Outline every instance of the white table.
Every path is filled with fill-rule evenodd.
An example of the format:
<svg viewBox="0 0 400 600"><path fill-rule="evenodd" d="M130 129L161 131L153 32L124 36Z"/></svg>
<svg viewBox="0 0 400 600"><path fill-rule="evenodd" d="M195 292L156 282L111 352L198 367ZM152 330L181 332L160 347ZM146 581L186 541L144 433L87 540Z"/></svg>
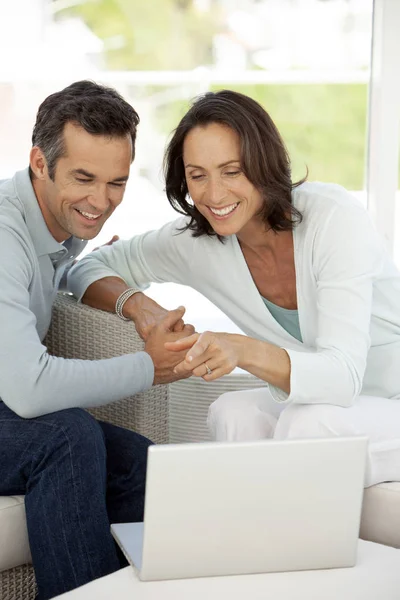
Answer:
<svg viewBox="0 0 400 600"><path fill-rule="evenodd" d="M400 550L359 540L358 561L354 568L238 576L205 578L151 582L141 582L132 567L127 567L115 573L57 597L66 600L189 600L267 600L370 600L400 600Z"/></svg>

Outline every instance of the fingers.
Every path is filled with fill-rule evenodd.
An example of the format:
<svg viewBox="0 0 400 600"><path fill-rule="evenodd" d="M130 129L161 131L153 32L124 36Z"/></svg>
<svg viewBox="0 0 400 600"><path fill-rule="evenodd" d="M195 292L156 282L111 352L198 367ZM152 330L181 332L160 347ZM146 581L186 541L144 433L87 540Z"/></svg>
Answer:
<svg viewBox="0 0 400 600"><path fill-rule="evenodd" d="M115 234L115 236L114 234L110 241L105 244L106 245L111 245L115 242L119 240L119 236Z"/></svg>
<svg viewBox="0 0 400 600"><path fill-rule="evenodd" d="M192 374L197 377L204 377L211 374L217 367L217 364L211 359L209 359L204 362L192 370ZM208 369L212 372L208 374Z"/></svg>
<svg viewBox="0 0 400 600"><path fill-rule="evenodd" d="M179 319L175 324L172 329L172 331L177 332L182 332L184 329L185 325L183 319Z"/></svg>
<svg viewBox="0 0 400 600"><path fill-rule="evenodd" d="M184 323L183 319L180 319L173 327L172 331L177 332L184 332L187 336L191 335L195 333L195 329L193 325Z"/></svg>
<svg viewBox="0 0 400 600"><path fill-rule="evenodd" d="M181 306L178 308L168 312L167 316L163 319L162 324L165 331L170 331L174 329L175 324L179 322L182 318L185 312L185 307Z"/></svg>
<svg viewBox="0 0 400 600"><path fill-rule="evenodd" d="M216 368L218 369L212 370L212 373L203 375L201 376L204 380L208 382L213 381L227 374L225 370L221 368Z"/></svg>
<svg viewBox="0 0 400 600"><path fill-rule="evenodd" d="M108 246L112 245L112 244L120 239L118 235L115 234L107 243L103 244L100 246L93 248L93 252L97 250L101 247L104 246Z"/></svg>
<svg viewBox="0 0 400 600"><path fill-rule="evenodd" d="M194 369L192 371L191 365L185 359L181 362L174 368L174 372L181 377L194 376L203 378L206 382L213 381L231 372L233 370L223 365L214 368L213 363L211 359L207 360L209 361L205 361L212 373L208 373L206 366L204 362Z"/></svg>
<svg viewBox="0 0 400 600"><path fill-rule="evenodd" d="M186 350L188 350L195 344L199 337L199 334L195 333L189 336L181 338L181 339L170 342L165 342L164 347L168 350L179 352Z"/></svg>
<svg viewBox="0 0 400 600"><path fill-rule="evenodd" d="M189 324L185 324L183 331L187 336L191 336L192 334L196 333L195 328L193 325Z"/></svg>
<svg viewBox="0 0 400 600"><path fill-rule="evenodd" d="M206 353L209 347L213 340L212 336L207 332L201 334L196 343L192 347L188 353L186 359L189 363L193 362L193 367L196 363L196 358L197 360Z"/></svg>

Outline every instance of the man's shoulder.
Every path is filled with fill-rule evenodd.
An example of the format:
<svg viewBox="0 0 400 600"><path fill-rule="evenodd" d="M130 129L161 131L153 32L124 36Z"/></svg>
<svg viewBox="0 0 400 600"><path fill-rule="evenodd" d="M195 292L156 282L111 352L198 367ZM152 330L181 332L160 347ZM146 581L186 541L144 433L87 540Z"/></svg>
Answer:
<svg viewBox="0 0 400 600"><path fill-rule="evenodd" d="M25 221L24 220L22 212L16 204L12 202L10 202L9 198L5 197L0 194L0 229L4 229L14 231L19 235L25 236L28 233Z"/></svg>
<svg viewBox="0 0 400 600"><path fill-rule="evenodd" d="M21 203L19 199L15 184L15 177L11 178L5 179L0 179L0 215L11 208L15 210L19 207L22 209Z"/></svg>
<svg viewBox="0 0 400 600"><path fill-rule="evenodd" d="M6 185L13 180L8 180L4 181L0 181L0 249L4 250L3 245L13 243L12 240L24 245L30 240L30 235L24 217L22 204L15 193L12 185Z"/></svg>

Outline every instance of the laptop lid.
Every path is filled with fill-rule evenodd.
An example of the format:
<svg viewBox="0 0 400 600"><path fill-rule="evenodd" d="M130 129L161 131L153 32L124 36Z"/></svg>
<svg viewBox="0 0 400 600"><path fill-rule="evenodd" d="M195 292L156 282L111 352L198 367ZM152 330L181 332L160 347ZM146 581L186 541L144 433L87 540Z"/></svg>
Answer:
<svg viewBox="0 0 400 600"><path fill-rule="evenodd" d="M335 438L276 442L269 440L244 443L211 443L150 446L149 450L146 489L144 537L140 579L149 580L340 567L355 565L362 499L367 438ZM120 530L118 535L126 551L127 542Z"/></svg>

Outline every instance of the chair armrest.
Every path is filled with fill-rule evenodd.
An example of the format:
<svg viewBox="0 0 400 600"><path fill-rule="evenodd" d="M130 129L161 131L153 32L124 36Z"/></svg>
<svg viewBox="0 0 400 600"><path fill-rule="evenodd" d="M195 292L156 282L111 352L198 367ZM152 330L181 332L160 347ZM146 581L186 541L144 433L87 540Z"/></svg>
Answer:
<svg viewBox="0 0 400 600"><path fill-rule="evenodd" d="M66 358L74 358L92 360L107 358L143 350L144 344L137 333L133 323L123 321L115 315L80 304L70 295L59 293L54 304L51 324L44 342L50 354ZM89 410L97 418L136 431L157 443L168 443L168 407L169 389L167 385L159 385L134 396Z"/></svg>

